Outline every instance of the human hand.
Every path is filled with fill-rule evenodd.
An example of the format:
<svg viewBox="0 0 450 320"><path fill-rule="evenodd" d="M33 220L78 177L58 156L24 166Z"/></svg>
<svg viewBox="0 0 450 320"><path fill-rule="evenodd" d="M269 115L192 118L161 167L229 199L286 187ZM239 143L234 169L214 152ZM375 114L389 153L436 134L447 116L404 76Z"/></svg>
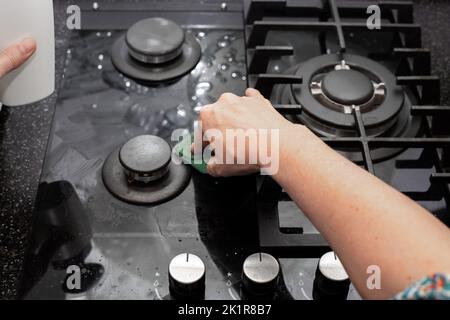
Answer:
<svg viewBox="0 0 450 320"><path fill-rule="evenodd" d="M13 70L19 67L24 63L32 56L36 49L36 41L29 37L24 39L20 42L12 45L0 52L0 78L4 76Z"/></svg>
<svg viewBox="0 0 450 320"><path fill-rule="evenodd" d="M278 156L278 146L280 139L284 139L294 125L277 112L269 101L262 96L259 91L247 88L245 97L239 97L230 93L223 94L216 103L203 107L200 113L200 119L203 132L207 138L207 142L214 151L214 155L208 163L208 173L213 176L230 176L254 173L271 165L267 160L273 160L273 156ZM212 130L213 134L207 134ZM265 154L260 153L264 149Z"/></svg>

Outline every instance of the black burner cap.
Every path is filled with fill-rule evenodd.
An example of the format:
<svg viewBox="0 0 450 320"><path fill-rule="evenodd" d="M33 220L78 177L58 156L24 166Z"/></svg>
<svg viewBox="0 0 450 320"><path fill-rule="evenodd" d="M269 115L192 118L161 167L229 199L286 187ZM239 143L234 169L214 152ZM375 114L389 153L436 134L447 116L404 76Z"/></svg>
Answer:
<svg viewBox="0 0 450 320"><path fill-rule="evenodd" d="M152 205L169 201L181 193L186 188L189 183L191 175L190 167L183 164L179 158L172 154L170 146L166 141L159 137L148 135L141 135L130 140L121 147L115 149L105 160L102 171L102 176L105 187L117 198L126 202L139 205ZM178 159L178 161L172 161L172 159Z"/></svg>
<svg viewBox="0 0 450 320"><path fill-rule="evenodd" d="M200 45L192 33L183 31L177 24L168 20L161 18L150 18L137 23L125 34L117 39L113 46L111 54L111 59L114 66L123 74L137 81L148 85L171 82L185 75L195 68L201 57L202 50Z"/></svg>
<svg viewBox="0 0 450 320"><path fill-rule="evenodd" d="M172 60L180 55L182 51L182 47L185 37L183 29L179 25L172 21L162 18L150 18L148 19L142 20L133 25L128 31L125 38L128 46L130 55L134 58L144 63L163 63Z"/></svg>
<svg viewBox="0 0 450 320"><path fill-rule="evenodd" d="M171 149L168 143L163 139L157 136L147 135L143 135L134 138L125 143L120 150L119 157L121 164L128 170L138 173L153 173L167 167L171 159Z"/></svg>
<svg viewBox="0 0 450 320"><path fill-rule="evenodd" d="M370 100L374 92L374 88L372 82L367 76L360 72L355 70L333 70L324 76L322 83L322 90L327 97L335 102L345 105L360 105Z"/></svg>

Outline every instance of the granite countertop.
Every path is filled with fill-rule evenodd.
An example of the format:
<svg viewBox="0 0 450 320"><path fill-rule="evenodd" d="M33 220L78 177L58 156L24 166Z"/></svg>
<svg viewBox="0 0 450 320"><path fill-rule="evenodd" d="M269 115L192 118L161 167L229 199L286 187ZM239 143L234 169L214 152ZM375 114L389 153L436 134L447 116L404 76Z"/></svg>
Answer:
<svg viewBox="0 0 450 320"><path fill-rule="evenodd" d="M66 15L65 11L70 2L66 0L54 1L55 5L56 40L56 77L57 89L55 94L41 102L22 107L8 108L4 107L0 114L0 269L0 299L14 299L17 294L17 288L22 271L24 257L31 225L33 205L39 181L57 95L58 87L61 82L70 31L65 26ZM433 74L441 77L441 97L443 105L450 105L450 19L450 4L445 0L415 0L416 5L415 12L416 22L422 24L423 43L424 47L431 49L432 57Z"/></svg>
<svg viewBox="0 0 450 320"><path fill-rule="evenodd" d="M20 107L9 108L4 106L0 114L0 252L0 299L13 299L17 293L17 287L21 274L32 218L32 212L44 158L58 91L62 76L65 60L65 56L69 31L66 27L66 9L69 4L68 0L54 1L55 17L56 57L56 89L54 94L40 102Z"/></svg>

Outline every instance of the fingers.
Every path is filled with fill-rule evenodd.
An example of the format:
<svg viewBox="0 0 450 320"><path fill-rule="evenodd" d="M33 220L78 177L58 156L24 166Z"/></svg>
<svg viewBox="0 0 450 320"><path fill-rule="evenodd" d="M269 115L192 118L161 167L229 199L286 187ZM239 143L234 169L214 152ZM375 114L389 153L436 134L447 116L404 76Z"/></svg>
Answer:
<svg viewBox="0 0 450 320"><path fill-rule="evenodd" d="M206 105L202 107L199 114L199 119L202 121L206 120L209 116L212 111L213 107L213 105Z"/></svg>
<svg viewBox="0 0 450 320"><path fill-rule="evenodd" d="M248 88L247 90L246 88L245 95L248 97L259 97L264 98L260 92L256 89L252 88Z"/></svg>
<svg viewBox="0 0 450 320"><path fill-rule="evenodd" d="M219 177L218 173L216 172L217 168L217 165L216 160L213 156L208 162L207 164L207 168L208 174L214 177Z"/></svg>
<svg viewBox="0 0 450 320"><path fill-rule="evenodd" d="M256 165L251 165L229 164L221 164L217 163L216 158L212 157L207 165L208 174L214 177L221 177L242 176L257 173L260 171L259 167Z"/></svg>
<svg viewBox="0 0 450 320"><path fill-rule="evenodd" d="M0 52L0 78L6 74L22 65L36 50L36 42L31 38L26 38L19 43L12 45Z"/></svg>
<svg viewBox="0 0 450 320"><path fill-rule="evenodd" d="M222 103L231 103L238 102L240 98L236 95L231 93L223 93L219 98L217 101L217 102Z"/></svg>
<svg viewBox="0 0 450 320"><path fill-rule="evenodd" d="M265 103L260 105L272 106L271 102L267 99L256 89L252 88L249 88L245 90L246 97L251 98L260 98L262 102L263 100L264 102Z"/></svg>

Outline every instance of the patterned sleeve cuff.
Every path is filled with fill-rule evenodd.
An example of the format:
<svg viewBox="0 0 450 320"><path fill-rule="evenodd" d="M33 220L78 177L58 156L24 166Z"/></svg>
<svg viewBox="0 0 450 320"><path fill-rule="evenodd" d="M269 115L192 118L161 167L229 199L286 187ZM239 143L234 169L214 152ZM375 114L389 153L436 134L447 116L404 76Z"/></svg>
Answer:
<svg viewBox="0 0 450 320"><path fill-rule="evenodd" d="M450 274L444 274L438 273L431 276L425 277L394 297L395 300L450 300Z"/></svg>

